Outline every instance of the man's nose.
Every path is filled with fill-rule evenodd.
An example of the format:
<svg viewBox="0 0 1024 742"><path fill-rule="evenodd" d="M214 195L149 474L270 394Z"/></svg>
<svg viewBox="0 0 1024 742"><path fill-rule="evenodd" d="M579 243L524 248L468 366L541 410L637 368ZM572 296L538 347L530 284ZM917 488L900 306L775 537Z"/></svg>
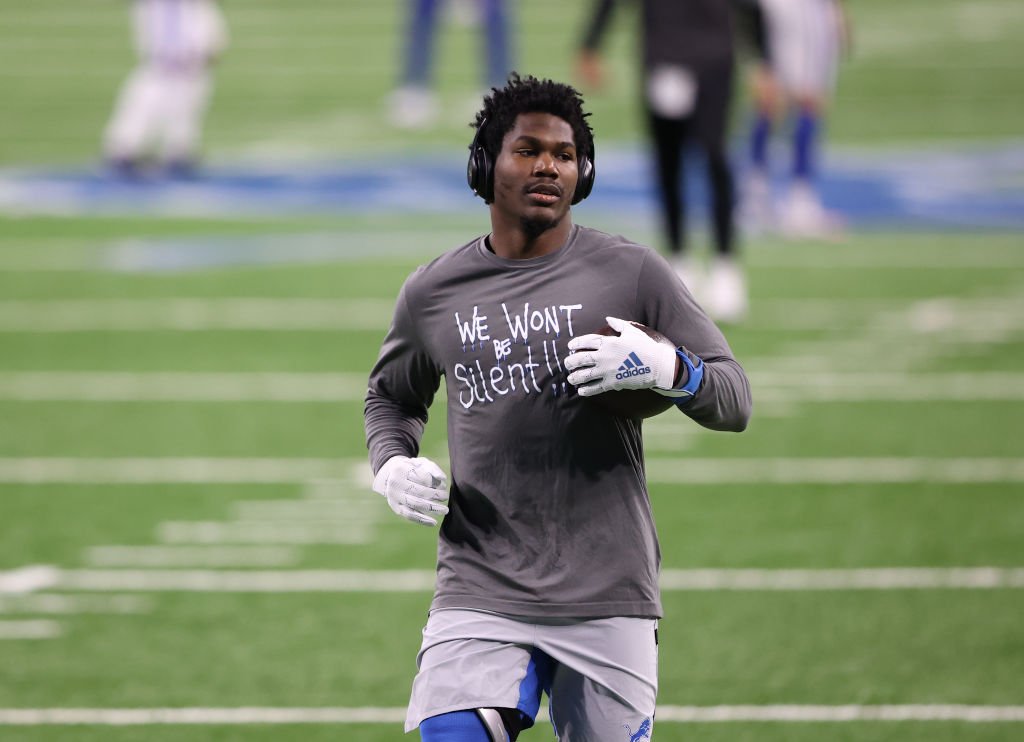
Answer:
<svg viewBox="0 0 1024 742"><path fill-rule="evenodd" d="M535 161L534 168L534 174L540 174L557 175L557 170L555 157L546 153L540 153Z"/></svg>

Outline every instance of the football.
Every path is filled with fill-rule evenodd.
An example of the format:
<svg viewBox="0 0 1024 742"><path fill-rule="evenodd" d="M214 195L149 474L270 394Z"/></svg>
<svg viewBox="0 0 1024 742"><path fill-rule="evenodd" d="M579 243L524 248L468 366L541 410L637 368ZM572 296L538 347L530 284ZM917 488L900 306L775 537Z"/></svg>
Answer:
<svg viewBox="0 0 1024 742"><path fill-rule="evenodd" d="M647 389L612 391L585 398L587 402L598 405L611 414L621 417L635 419L646 419L662 413L674 406L674 400ZM654 340L674 348L675 344L656 330L636 322L631 322L634 326L643 331ZM606 324L595 332L602 335L620 335L617 331Z"/></svg>

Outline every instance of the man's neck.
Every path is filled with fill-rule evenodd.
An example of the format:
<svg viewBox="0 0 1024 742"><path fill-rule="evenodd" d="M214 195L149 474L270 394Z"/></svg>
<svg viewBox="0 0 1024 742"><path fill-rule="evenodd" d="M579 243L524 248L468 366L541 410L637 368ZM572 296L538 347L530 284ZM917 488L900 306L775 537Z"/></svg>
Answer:
<svg viewBox="0 0 1024 742"><path fill-rule="evenodd" d="M488 239L489 247L497 256L507 259L525 259L541 257L559 250L567 241L573 226L570 213L566 215L559 223L535 236L531 235L520 225L509 227L500 224L492 217L492 232Z"/></svg>

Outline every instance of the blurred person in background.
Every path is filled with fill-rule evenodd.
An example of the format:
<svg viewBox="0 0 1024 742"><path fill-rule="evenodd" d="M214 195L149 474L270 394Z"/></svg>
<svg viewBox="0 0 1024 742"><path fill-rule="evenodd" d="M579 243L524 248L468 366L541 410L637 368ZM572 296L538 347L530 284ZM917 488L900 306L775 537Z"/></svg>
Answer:
<svg viewBox="0 0 1024 742"><path fill-rule="evenodd" d="M421 266L405 280L369 382L364 411L366 438L374 475L373 486L398 516L438 531L436 588L423 634L405 727L427 742L507 742L535 723L542 694L547 692L555 736L563 742L606 742L652 737L657 689L660 549L643 472L642 426L638 415L610 412L602 399L621 390L638 390L707 429L743 431L751 414L750 384L723 336L656 250L573 223L572 206L588 196L595 178L593 133L576 89L558 82L515 76L485 99L476 117L467 174L471 189L488 204L491 230ZM446 390L451 486L442 468L420 453L421 438L442 382ZM659 342L626 319L663 331L670 342ZM595 333L605 322L611 334Z"/></svg>
<svg viewBox="0 0 1024 742"><path fill-rule="evenodd" d="M643 107L656 164L658 197L663 225L664 242L676 272L701 301L713 318L736 323L744 318L748 305L746 281L737 257L734 223L734 178L727 150L727 133L733 85L734 55L733 11L729 0L641 0L641 38ZM686 233L685 163L688 148L696 143L704 156L711 206L711 229L715 250L706 278L690 254ZM605 76L599 49L617 0L596 0L579 51L576 70L588 87L600 88Z"/></svg>
<svg viewBox="0 0 1024 742"><path fill-rule="evenodd" d="M439 28L439 16L445 4L444 0L408 0L409 13L407 30L402 48L403 59L399 84L388 99L389 117L393 127L407 129L420 129L432 125L441 111L433 87L432 75L435 67L435 46ZM511 58L509 9L506 0L449 0L451 17L462 26L482 26L483 83L486 89L502 86L512 68Z"/></svg>
<svg viewBox="0 0 1024 742"><path fill-rule="evenodd" d="M819 168L819 154L825 108L834 88L840 54L848 45L848 25L841 0L757 0L761 9L763 34L756 41L759 57L751 74L752 99L756 110L749 136L750 167L743 186L742 220L745 227L755 232L778 229L790 237L831 238L842 233L842 219L824 208L816 184ZM769 158L770 142L774 130L785 118L791 118L791 172L788 190L777 209L772 189Z"/></svg>
<svg viewBox="0 0 1024 742"><path fill-rule="evenodd" d="M132 178L141 174L150 162L167 175L188 177L193 174L198 162L203 121L212 89L211 67L227 47L228 39L225 22L217 0L134 0L131 5L135 45L140 62L122 86L104 137L104 154L111 171Z"/></svg>

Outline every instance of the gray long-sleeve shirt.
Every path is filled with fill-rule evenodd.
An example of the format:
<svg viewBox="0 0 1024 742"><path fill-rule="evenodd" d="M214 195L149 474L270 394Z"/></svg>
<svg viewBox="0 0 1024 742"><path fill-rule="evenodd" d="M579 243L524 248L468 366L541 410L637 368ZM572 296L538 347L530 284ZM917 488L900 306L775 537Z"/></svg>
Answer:
<svg viewBox="0 0 1024 742"><path fill-rule="evenodd" d="M701 389L680 410L703 426L721 430L743 430L752 411L749 383L719 330L702 311L662 257L648 247L575 225L565 246L553 253L536 259L508 260L489 252L482 237L445 254L410 275L400 293L391 326L371 374L365 408L367 442L374 472L392 455L416 456L430 406L443 378L446 385L451 483L450 511L440 528L436 591L432 606L476 608L518 615L580 617L661 615L658 575L660 552L645 481L640 421L611 416L599 405L574 393L563 364L570 338L598 330L609 315L651 326L705 360Z"/></svg>

